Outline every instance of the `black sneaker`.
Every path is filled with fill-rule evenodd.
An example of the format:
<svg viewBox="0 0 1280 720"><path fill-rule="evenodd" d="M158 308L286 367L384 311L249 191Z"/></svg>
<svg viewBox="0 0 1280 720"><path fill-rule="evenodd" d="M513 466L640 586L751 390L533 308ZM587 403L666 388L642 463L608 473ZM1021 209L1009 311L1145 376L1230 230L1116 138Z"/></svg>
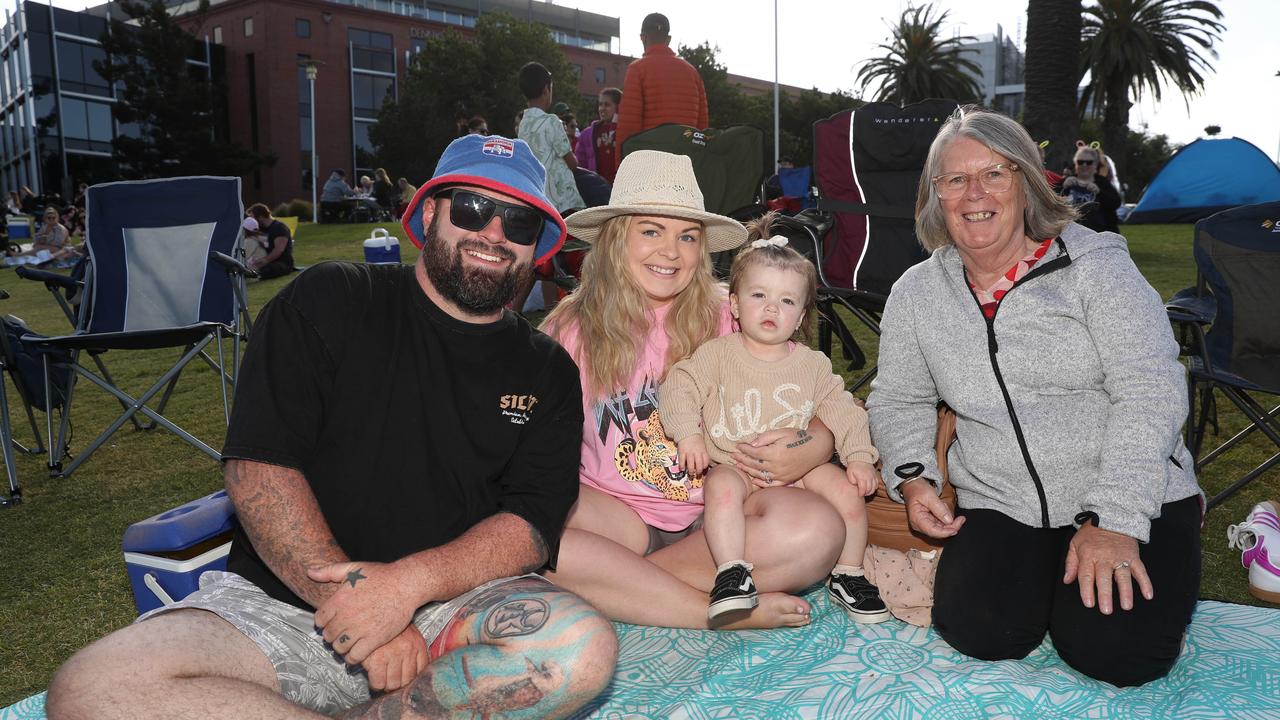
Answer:
<svg viewBox="0 0 1280 720"><path fill-rule="evenodd" d="M866 577L843 574L832 574L828 581L829 594L833 603L847 611L855 622L866 624L880 623L890 619L891 615L880 595L877 587L870 582Z"/></svg>
<svg viewBox="0 0 1280 720"><path fill-rule="evenodd" d="M710 602L707 619L712 620L725 613L734 611L749 610L756 607L758 603L757 591L749 569L746 565L736 564L717 574L715 583L710 595Z"/></svg>

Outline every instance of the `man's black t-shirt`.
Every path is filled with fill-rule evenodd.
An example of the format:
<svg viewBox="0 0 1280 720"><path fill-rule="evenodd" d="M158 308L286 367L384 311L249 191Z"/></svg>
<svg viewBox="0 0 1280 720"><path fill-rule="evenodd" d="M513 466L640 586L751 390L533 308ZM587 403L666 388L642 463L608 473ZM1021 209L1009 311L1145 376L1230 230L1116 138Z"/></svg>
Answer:
<svg viewBox="0 0 1280 720"><path fill-rule="evenodd" d="M266 236L266 246L269 252L274 249L277 238L283 237L285 241L285 250L272 262L284 265L291 269L294 264L292 252L293 243L289 229L284 223L278 220L274 220L265 230Z"/></svg>
<svg viewBox="0 0 1280 720"><path fill-rule="evenodd" d="M509 311L497 322L479 325L456 321L432 303L419 286L412 267L326 263L312 267L279 293L260 313L243 361L224 456L295 468L304 474L340 547L353 560L388 562L454 540L478 522L498 512L512 513L526 520L545 540L553 567L564 521L577 496L582 420L581 390L577 366L558 344ZM240 529L232 545L227 569L249 579L273 597L303 608L309 607L270 572Z"/></svg>

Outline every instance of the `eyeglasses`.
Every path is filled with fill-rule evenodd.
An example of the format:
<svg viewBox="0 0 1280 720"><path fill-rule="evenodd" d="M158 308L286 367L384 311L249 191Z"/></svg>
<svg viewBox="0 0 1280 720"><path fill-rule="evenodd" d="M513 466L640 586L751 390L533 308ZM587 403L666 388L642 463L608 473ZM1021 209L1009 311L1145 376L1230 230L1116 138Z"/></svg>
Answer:
<svg viewBox="0 0 1280 720"><path fill-rule="evenodd" d="M983 169L976 174L960 173L948 173L935 176L931 179L939 199L952 199L962 196L968 187L971 178L976 177L983 190L989 194L1007 191L1012 186L1013 174L1019 170L1018 164L1012 162L996 164Z"/></svg>
<svg viewBox="0 0 1280 720"><path fill-rule="evenodd" d="M1074 161L1076 165L1094 165L1095 161L1091 159L1078 159Z"/></svg>
<svg viewBox="0 0 1280 720"><path fill-rule="evenodd" d="M536 243L542 231L544 220L542 213L532 207L503 202L465 189L456 188L440 195L451 199L450 220L453 225L466 230L479 231L488 225L496 213L502 218L502 227L507 240L519 245L530 246Z"/></svg>

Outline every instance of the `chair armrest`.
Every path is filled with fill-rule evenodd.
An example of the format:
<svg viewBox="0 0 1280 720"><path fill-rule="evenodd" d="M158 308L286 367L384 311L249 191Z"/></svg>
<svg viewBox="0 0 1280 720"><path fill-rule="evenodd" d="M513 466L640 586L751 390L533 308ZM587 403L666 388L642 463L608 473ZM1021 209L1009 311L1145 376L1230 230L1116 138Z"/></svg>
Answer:
<svg viewBox="0 0 1280 720"><path fill-rule="evenodd" d="M1198 295L1195 288L1187 288L1175 294L1164 304L1170 319L1175 322L1194 323L1205 325L1212 324L1216 316L1216 299L1210 295Z"/></svg>
<svg viewBox="0 0 1280 720"><path fill-rule="evenodd" d="M14 269L17 276L24 279L43 282L49 290L63 289L74 289L83 285L83 281L74 279L67 275L23 266L19 266Z"/></svg>
<svg viewBox="0 0 1280 720"><path fill-rule="evenodd" d="M230 273L243 275L247 277L257 278L259 273L232 257L220 252L215 251L209 253L210 259L221 266Z"/></svg>

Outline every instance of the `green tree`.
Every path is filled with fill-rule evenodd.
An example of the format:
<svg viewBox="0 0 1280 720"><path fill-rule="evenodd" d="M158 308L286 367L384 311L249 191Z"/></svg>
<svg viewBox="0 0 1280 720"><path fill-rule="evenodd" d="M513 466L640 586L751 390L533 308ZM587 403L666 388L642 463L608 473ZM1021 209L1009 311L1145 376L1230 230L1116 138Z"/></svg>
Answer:
<svg viewBox="0 0 1280 720"><path fill-rule="evenodd" d="M113 20L108 33L100 38L109 60L95 62L95 68L109 83L120 85L119 100L113 106L113 114L124 132L112 141L120 174L128 179L198 175L246 175L265 164L274 164L275 157L257 153L229 140L223 120L226 116L226 86L209 79L203 69L188 65L187 58L204 57L203 44L174 21L162 0L122 0L118 5L131 20ZM208 0L201 0L195 16L201 18L208 8Z"/></svg>
<svg viewBox="0 0 1280 720"><path fill-rule="evenodd" d="M966 56L962 45L975 39L971 36L942 37L942 27L949 13L945 11L935 15L931 3L916 7L908 7L891 30L890 42L876 45L885 55L866 60L855 76L864 95L870 86L878 85L875 100L905 105L930 98L948 98L971 103L980 97L980 88L975 78L981 77L981 68Z"/></svg>
<svg viewBox="0 0 1280 720"><path fill-rule="evenodd" d="M704 42L696 46L679 46L678 55L687 61L697 69L701 77L707 95L709 126L719 128L740 124L758 124L752 120L759 119L746 117L748 109L747 99L740 86L729 79L727 67L721 64L717 58L719 47Z"/></svg>
<svg viewBox="0 0 1280 720"><path fill-rule="evenodd" d="M451 30L428 39L425 49L416 55L402 83L398 99L383 104L378 123L369 130L380 164L396 175L403 175L416 184L430 177L443 150L458 135L454 119L478 114L486 117L491 132L515 137L515 114L527 106L516 82L519 68L534 60L546 66L554 78L554 96L573 105L579 104L578 79L545 25L521 20L504 13L487 13L479 18L472 36Z"/></svg>
<svg viewBox="0 0 1280 720"><path fill-rule="evenodd" d="M1056 170L1070 160L1074 152L1074 142L1079 136L1079 113L1077 106L1078 69L1081 44L1082 10L1081 0L1028 0L1025 69L1025 101L1022 123L1033 138L1051 142L1045 152L1046 166Z"/></svg>
<svg viewBox="0 0 1280 720"><path fill-rule="evenodd" d="M1148 93L1159 102L1164 86L1171 85L1187 99L1204 88L1204 74L1213 71L1208 58L1218 58L1213 46L1223 28L1221 12L1214 3L1201 0L1098 0L1084 10L1081 73L1089 72L1090 78L1080 103L1086 107L1092 100L1095 114L1101 113L1104 151L1117 157L1126 156L1129 114L1133 101Z"/></svg>

